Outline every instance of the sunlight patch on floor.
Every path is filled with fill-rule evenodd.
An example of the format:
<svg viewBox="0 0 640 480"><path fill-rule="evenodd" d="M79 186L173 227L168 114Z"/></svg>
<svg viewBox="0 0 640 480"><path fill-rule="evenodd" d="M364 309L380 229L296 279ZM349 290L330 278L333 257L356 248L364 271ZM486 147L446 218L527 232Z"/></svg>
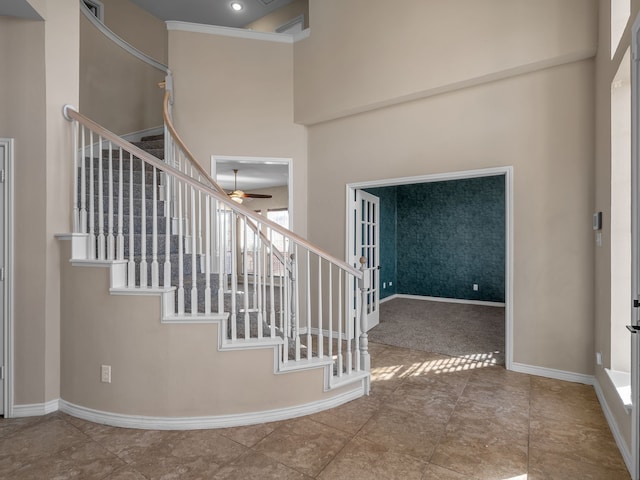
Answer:
<svg viewBox="0 0 640 480"><path fill-rule="evenodd" d="M493 354L500 352L491 352L466 355L461 357L453 357L443 358L403 365L389 365L371 368L372 380L389 380L395 378L401 378L421 376L429 374L442 374L466 371L494 366L498 363ZM520 480L517 476L514 480Z"/></svg>

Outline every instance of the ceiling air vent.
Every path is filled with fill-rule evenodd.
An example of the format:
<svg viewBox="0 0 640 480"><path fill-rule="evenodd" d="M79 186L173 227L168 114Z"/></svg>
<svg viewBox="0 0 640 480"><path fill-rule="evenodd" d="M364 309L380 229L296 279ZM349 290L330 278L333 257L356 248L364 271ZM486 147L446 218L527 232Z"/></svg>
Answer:
<svg viewBox="0 0 640 480"><path fill-rule="evenodd" d="M267 6L268 6L276 0L257 0L259 3L266 7Z"/></svg>

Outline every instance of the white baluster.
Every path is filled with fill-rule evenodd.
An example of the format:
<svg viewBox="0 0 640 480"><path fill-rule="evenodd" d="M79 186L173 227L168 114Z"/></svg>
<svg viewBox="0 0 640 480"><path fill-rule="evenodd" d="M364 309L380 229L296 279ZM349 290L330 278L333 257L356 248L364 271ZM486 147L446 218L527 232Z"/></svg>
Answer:
<svg viewBox="0 0 640 480"><path fill-rule="evenodd" d="M98 207L98 234L97 238L98 254L98 259L103 261L106 257L106 246L104 230L104 209L103 186L103 163L102 140L101 134L98 139Z"/></svg>
<svg viewBox="0 0 640 480"><path fill-rule="evenodd" d="M134 187L133 160L133 155L129 152L129 247L129 259L127 267L128 275L128 287L136 287L135 262L135 246L134 223Z"/></svg>
<svg viewBox="0 0 640 480"><path fill-rule="evenodd" d="M332 264L333 263L329 262L328 267L328 357L332 359L333 357L333 291Z"/></svg>
<svg viewBox="0 0 640 480"><path fill-rule="evenodd" d="M301 354L301 345L299 331L300 312L299 305L299 300L300 296L299 289L299 285L298 253L298 246L297 243L294 247L294 254L291 259L294 263L294 273L292 299L293 302L292 309L294 313L293 326L292 325L293 330L292 334L295 339L295 360L299 362Z"/></svg>
<svg viewBox="0 0 640 480"><path fill-rule="evenodd" d="M85 127L81 125L81 140L82 146L81 151L82 159L81 163L80 186L80 233L88 233L87 224L87 198L86 185L87 181L86 160ZM91 254L89 258L93 258Z"/></svg>
<svg viewBox="0 0 640 480"><path fill-rule="evenodd" d="M236 231L239 220L234 211L230 209L229 212L229 230L231 234L231 315L231 330L232 340L237 340L237 302L236 302L238 278L237 273L237 235Z"/></svg>
<svg viewBox="0 0 640 480"><path fill-rule="evenodd" d="M318 336L317 340L318 344L318 358L323 358L323 344L324 340L323 331L322 308L322 304L323 300L322 295L322 258L318 255Z"/></svg>
<svg viewBox="0 0 640 480"><path fill-rule="evenodd" d="M342 344L342 323L343 319L342 300L342 280L343 272L339 270L338 275L338 308L337 310L338 314L337 325L338 329L337 336L337 363L338 377L342 376L344 367L343 363Z"/></svg>
<svg viewBox="0 0 640 480"><path fill-rule="evenodd" d="M190 186L191 198L191 229L192 233L191 242L191 261L192 277L191 300L191 313L195 315L198 311L197 273L197 245L196 224L197 220L195 217L196 208L195 189Z"/></svg>
<svg viewBox="0 0 640 480"><path fill-rule="evenodd" d="M211 314L211 289L210 280L211 270L210 266L211 254L211 211L210 207L212 199L208 196L205 196L205 256L204 260L205 272L205 288L204 292L205 308L204 314Z"/></svg>
<svg viewBox="0 0 640 480"><path fill-rule="evenodd" d="M173 176L169 177L167 174L165 185L165 256L163 276L163 285L165 288L171 285L172 266L171 261L171 235L172 231L171 224L173 192L172 191L172 185L174 185L174 181Z"/></svg>
<svg viewBox="0 0 640 480"><path fill-rule="evenodd" d="M151 275L151 286L157 288L159 285L159 274L158 251L158 225L157 218L158 214L157 203L157 172L156 167L152 167L153 180L152 183L152 238L152 252Z"/></svg>
<svg viewBox="0 0 640 480"><path fill-rule="evenodd" d="M244 298L243 296L244 304L244 329L245 327L244 338L247 339L250 337L250 327L249 304L249 288L248 281L249 277L248 268L248 257L247 253L248 249L247 244L247 232L248 228L247 224L248 220L245 215L243 218L243 246L242 250L243 266L243 280Z"/></svg>
<svg viewBox="0 0 640 480"><path fill-rule="evenodd" d="M275 256L274 256L273 233L274 233L273 229L270 229L269 242L269 287L270 313L269 317L270 329L270 334L271 338L275 338L275 326L276 322L275 305L275 288L274 271L273 264Z"/></svg>
<svg viewBox="0 0 640 480"><path fill-rule="evenodd" d="M89 246L89 259L96 259L96 247L95 224L95 202L94 195L95 195L94 160L93 131L90 130L90 175L89 184L90 188L89 197L89 234L88 238Z"/></svg>
<svg viewBox="0 0 640 480"><path fill-rule="evenodd" d="M353 361L352 354L352 344L353 332L352 334L353 323L355 319L351 317L351 312L347 312L345 316L345 324L344 329L346 340L346 361L345 372L347 375L351 374ZM350 287L350 295L353 296L354 294L353 290L355 283L355 278L351 274L347 277ZM356 311L357 311L357 305L359 296L357 294L355 299L354 299Z"/></svg>
<svg viewBox="0 0 640 480"><path fill-rule="evenodd" d="M119 182L118 193L118 233L116 241L117 260L124 260L124 245L123 222L124 213L123 196L123 153L122 148L119 148L119 167L118 178Z"/></svg>
<svg viewBox="0 0 640 480"><path fill-rule="evenodd" d="M183 257L184 253L183 246L183 230L182 207L182 182L176 179L177 185L177 199L178 237L178 288L177 292L178 298L178 314L184 314L184 278Z"/></svg>
<svg viewBox="0 0 640 480"><path fill-rule="evenodd" d="M114 215L113 188L113 147L111 142L109 142L108 177L109 186L108 187L108 215L107 222L108 220L107 239L107 256L108 260L115 260L115 241L113 219Z"/></svg>
<svg viewBox="0 0 640 480"><path fill-rule="evenodd" d="M141 232L140 236L141 240L141 258L139 267L140 277L140 287L148 287L148 274L147 269L148 265L147 260L146 226L146 181L145 162L141 159L139 159L141 166Z"/></svg>
<svg viewBox="0 0 640 480"><path fill-rule="evenodd" d="M360 351L359 360L359 370L366 371L366 372L370 371L370 356L368 350L368 335L366 331L367 317L367 291L370 291L371 286L366 279L367 272L366 265L366 259L362 256L360 270L363 275L363 279L361 281L361 297L362 307L359 324L361 329L359 351ZM367 380L365 388L367 394L369 394L369 380Z"/></svg>
<svg viewBox="0 0 640 480"><path fill-rule="evenodd" d="M73 196L72 219L73 232L76 233L80 232L80 215L78 198L80 194L79 187L78 176L80 175L79 162L78 142L79 140L78 133L79 123L74 120L72 127L73 131L72 132L73 138L72 143L74 151L73 170ZM84 156L84 152L82 152L82 156Z"/></svg>
<svg viewBox="0 0 640 480"><path fill-rule="evenodd" d="M306 252L306 327L307 335L306 333L307 341L307 359L311 360L313 347L311 315L311 276L310 257L310 253L308 249Z"/></svg>
<svg viewBox="0 0 640 480"><path fill-rule="evenodd" d="M257 302L255 306L257 311L257 326L258 338L263 338L263 315L262 306L264 297L262 289L263 283L261 278L262 268L262 259L263 257L260 252L262 252L260 235L258 233L254 233L254 289L257 293ZM259 221L256 226L257 232L261 232L261 225Z"/></svg>
<svg viewBox="0 0 640 480"><path fill-rule="evenodd" d="M197 194L197 198L198 212L197 219L198 223L197 238L197 252L201 257L200 263L202 264L202 259L204 252L203 246L202 223L202 204L201 193L198 189ZM202 184L202 178L199 174L198 179ZM201 271L205 270L201 265Z"/></svg>
<svg viewBox="0 0 640 480"><path fill-rule="evenodd" d="M192 232L190 232L190 224L189 219L194 217L194 213L190 209L189 192L189 188L185 183L184 188L184 204L183 202L184 210L184 224L183 228L184 236L184 242L185 254L189 254L193 252L191 252L191 240ZM190 174L185 161L185 174ZM193 167L191 167L191 174L193 170Z"/></svg>
<svg viewBox="0 0 640 480"><path fill-rule="evenodd" d="M224 203L216 201L217 221L218 229L217 233L218 241L218 270L218 313L224 313L224 293L226 286L226 267L225 263L226 255L226 219L227 215Z"/></svg>

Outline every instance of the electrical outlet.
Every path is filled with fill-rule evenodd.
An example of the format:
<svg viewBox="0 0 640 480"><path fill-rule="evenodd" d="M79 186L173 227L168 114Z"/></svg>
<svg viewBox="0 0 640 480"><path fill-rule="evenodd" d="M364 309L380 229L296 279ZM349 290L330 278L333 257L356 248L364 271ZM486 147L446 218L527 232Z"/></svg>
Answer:
<svg viewBox="0 0 640 480"><path fill-rule="evenodd" d="M473 291L478 291L479 289L479 288L478 284L475 284L474 282L473 287Z"/></svg>
<svg viewBox="0 0 640 480"><path fill-rule="evenodd" d="M104 383L111 383L111 366L109 365L102 365L101 368L101 382Z"/></svg>
<svg viewBox="0 0 640 480"><path fill-rule="evenodd" d="M386 289L386 282L383 282L383 289Z"/></svg>
<svg viewBox="0 0 640 480"><path fill-rule="evenodd" d="M393 282L389 282L389 283L390 288L393 284Z"/></svg>
<svg viewBox="0 0 640 480"><path fill-rule="evenodd" d="M598 366L602 366L603 362L602 361L602 353L600 352L596 352L596 362Z"/></svg>

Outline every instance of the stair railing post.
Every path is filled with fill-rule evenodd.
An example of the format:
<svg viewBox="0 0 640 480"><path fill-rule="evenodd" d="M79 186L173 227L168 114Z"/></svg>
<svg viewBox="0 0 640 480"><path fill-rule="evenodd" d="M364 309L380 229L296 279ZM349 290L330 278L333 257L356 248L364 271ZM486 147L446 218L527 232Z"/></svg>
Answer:
<svg viewBox="0 0 640 480"><path fill-rule="evenodd" d="M362 277L359 281L359 287L361 296L360 321L360 370L366 372L370 371L370 356L368 350L368 334L366 333L367 319L367 293L370 288L370 275L366 268L366 259L364 256L360 258L360 270L362 273ZM369 380L367 377L366 382L366 394L369 394Z"/></svg>

